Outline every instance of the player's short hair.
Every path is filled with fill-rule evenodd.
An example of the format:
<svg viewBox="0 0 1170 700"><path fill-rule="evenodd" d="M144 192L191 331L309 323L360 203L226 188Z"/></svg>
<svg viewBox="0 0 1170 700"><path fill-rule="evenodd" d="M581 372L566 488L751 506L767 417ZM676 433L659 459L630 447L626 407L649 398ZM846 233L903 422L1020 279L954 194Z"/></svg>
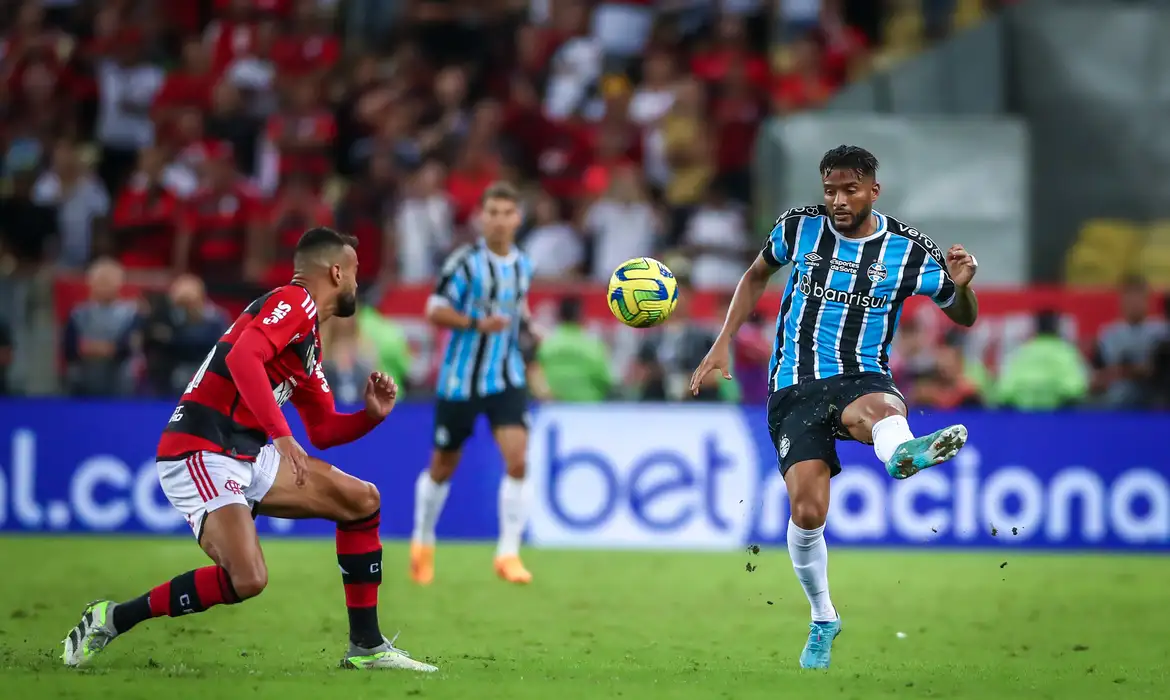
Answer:
<svg viewBox="0 0 1170 700"><path fill-rule="evenodd" d="M519 204L520 200L520 194L516 187L509 183L502 181L498 181L493 183L484 190L481 199L481 204L486 204L487 200L498 199L509 201L515 204Z"/></svg>
<svg viewBox="0 0 1170 700"><path fill-rule="evenodd" d="M347 246L357 248L358 240L354 236L342 233L327 227L315 227L307 230L299 239L294 250L294 265L299 269L312 259L320 255L337 251Z"/></svg>
<svg viewBox="0 0 1170 700"><path fill-rule="evenodd" d="M822 178L834 170L850 170L856 173L861 177L875 177L879 166L877 158L872 153L865 149L854 145L842 145L826 152L821 160L819 168Z"/></svg>

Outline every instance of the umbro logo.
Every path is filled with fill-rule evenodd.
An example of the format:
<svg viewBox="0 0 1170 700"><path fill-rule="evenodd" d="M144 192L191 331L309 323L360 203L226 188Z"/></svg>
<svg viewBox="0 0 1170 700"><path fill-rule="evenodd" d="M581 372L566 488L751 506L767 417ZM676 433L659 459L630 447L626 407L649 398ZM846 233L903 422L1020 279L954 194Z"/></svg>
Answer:
<svg viewBox="0 0 1170 700"><path fill-rule="evenodd" d="M815 252L809 252L804 257L804 261L811 265L815 265L824 259L821 256Z"/></svg>

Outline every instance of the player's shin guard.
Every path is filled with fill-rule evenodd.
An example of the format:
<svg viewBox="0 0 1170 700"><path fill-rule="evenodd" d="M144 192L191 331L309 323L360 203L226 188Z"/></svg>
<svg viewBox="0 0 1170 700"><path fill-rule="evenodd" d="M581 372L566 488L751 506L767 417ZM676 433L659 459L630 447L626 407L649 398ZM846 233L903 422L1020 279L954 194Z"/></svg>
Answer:
<svg viewBox="0 0 1170 700"><path fill-rule="evenodd" d="M379 647L383 642L377 615L378 589L382 580L382 548L380 540L380 510L361 520L337 524L336 547L338 563L341 570L350 624L350 640L356 646L368 649Z"/></svg>
<svg viewBox="0 0 1170 700"><path fill-rule="evenodd" d="M137 624L147 619L165 616L175 617L201 612L217 605L238 603L241 599L236 592L225 569L218 566L209 566L184 573L156 587L143 596L115 606L112 615L113 628L120 634L127 631Z"/></svg>

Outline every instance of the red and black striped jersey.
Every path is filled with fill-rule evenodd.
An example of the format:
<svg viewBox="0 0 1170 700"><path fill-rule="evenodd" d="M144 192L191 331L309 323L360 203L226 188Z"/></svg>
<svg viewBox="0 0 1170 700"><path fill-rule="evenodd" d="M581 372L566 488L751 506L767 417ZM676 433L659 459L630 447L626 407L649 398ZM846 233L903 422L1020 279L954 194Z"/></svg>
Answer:
<svg viewBox="0 0 1170 700"><path fill-rule="evenodd" d="M228 355L245 332L254 328L272 345L273 355L263 363L276 405L281 406L291 398L301 412L307 409L334 413L333 401L322 367L317 308L308 290L298 285L286 285L275 289L252 302L213 347L191 380L162 435L157 450L158 459L180 459L194 452L209 451L247 460L255 459L270 436L263 423L247 405L229 368Z"/></svg>

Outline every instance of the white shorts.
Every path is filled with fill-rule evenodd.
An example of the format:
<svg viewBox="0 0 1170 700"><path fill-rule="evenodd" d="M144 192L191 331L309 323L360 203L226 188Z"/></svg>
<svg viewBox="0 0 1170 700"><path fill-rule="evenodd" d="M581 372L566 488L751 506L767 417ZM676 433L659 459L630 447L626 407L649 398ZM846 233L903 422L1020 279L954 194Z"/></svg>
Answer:
<svg viewBox="0 0 1170 700"><path fill-rule="evenodd" d="M161 487L171 504L184 515L196 538L200 539L205 519L209 513L230 504L243 504L251 509L264 498L274 483L279 467L280 455L272 444L266 444L254 461L239 460L220 453L200 452L181 460L157 461L157 465Z"/></svg>

